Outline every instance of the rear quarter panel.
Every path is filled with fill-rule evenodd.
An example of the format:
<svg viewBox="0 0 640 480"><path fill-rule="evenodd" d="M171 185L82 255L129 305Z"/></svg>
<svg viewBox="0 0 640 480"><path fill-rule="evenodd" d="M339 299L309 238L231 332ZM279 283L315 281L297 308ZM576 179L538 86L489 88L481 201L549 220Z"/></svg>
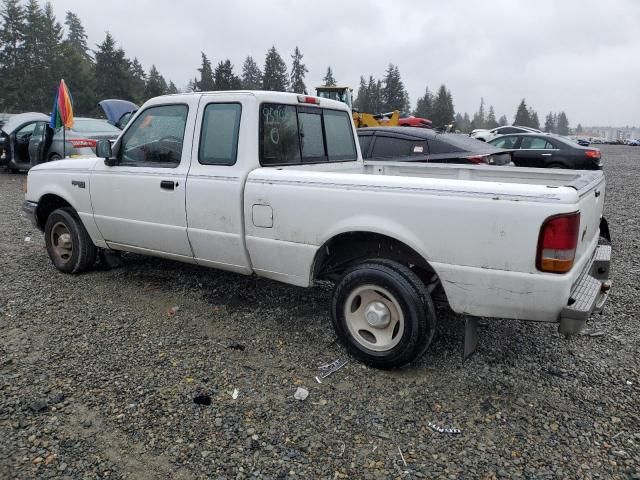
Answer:
<svg viewBox="0 0 640 480"><path fill-rule="evenodd" d="M460 181L367 175L355 173L306 172L301 170L260 168L249 175L245 191L245 209L247 245L254 268L259 273L303 286L311 283L310 273L316 252L327 241L337 234L353 231L365 231L383 234L403 242L421 254L439 274L453 309L462 313L553 321L561 303L566 301L572 280L568 277L539 273L534 266L540 225L551 215L570 212L577 208L578 198L575 190L563 187L551 189L541 186ZM252 205L269 205L273 212L273 228L259 228L251 222ZM548 309L540 305L544 297L551 302Z"/></svg>

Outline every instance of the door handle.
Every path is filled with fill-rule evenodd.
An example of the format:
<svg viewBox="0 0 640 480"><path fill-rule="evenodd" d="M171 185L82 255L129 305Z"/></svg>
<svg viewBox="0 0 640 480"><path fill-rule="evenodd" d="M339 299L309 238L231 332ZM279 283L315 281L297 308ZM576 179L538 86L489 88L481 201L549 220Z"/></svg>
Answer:
<svg viewBox="0 0 640 480"><path fill-rule="evenodd" d="M545 153L541 154L541 156L546 156L544 157L552 156L552 154L550 153Z"/></svg>
<svg viewBox="0 0 640 480"><path fill-rule="evenodd" d="M160 182L160 186L162 189L173 190L177 185L177 183L172 182L174 181L163 180Z"/></svg>

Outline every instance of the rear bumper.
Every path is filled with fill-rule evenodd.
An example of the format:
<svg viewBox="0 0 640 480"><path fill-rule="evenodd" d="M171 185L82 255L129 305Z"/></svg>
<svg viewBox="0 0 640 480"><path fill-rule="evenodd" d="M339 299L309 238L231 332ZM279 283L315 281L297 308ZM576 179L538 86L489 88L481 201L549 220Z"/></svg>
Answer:
<svg viewBox="0 0 640 480"><path fill-rule="evenodd" d="M36 211L39 203L30 201L24 201L23 204L22 210L31 221L36 228L40 229L37 219Z"/></svg>
<svg viewBox="0 0 640 480"><path fill-rule="evenodd" d="M560 317L559 332L567 335L576 334L581 330L588 319L594 313L601 312L608 297L611 286L609 278L611 255L611 247L607 245L599 245L596 250L594 256L572 288L568 305L562 310Z"/></svg>

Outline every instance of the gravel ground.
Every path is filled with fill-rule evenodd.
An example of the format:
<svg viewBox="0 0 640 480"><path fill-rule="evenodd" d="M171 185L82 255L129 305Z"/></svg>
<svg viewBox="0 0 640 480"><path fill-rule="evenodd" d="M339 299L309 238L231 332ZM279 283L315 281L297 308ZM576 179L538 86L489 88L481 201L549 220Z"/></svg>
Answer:
<svg viewBox="0 0 640 480"><path fill-rule="evenodd" d="M45 255L43 238L21 214L23 175L0 174L0 433L0 478L381 478L640 478L640 345L639 339L640 148L603 146L608 181L607 214L614 238L613 290L604 314L590 321L586 335L566 341L553 326L494 320L481 328L478 352L465 366L460 361L463 327L461 320L443 311L434 345L419 363L400 371L377 371L352 361L319 384L317 367L346 355L336 341L328 318L329 289L308 290L142 256L126 256L123 267L67 277L56 272ZM460 435L436 432L428 423L461 429ZM300 385L310 392L305 402L292 397ZM207 404L194 404L195 397Z"/></svg>

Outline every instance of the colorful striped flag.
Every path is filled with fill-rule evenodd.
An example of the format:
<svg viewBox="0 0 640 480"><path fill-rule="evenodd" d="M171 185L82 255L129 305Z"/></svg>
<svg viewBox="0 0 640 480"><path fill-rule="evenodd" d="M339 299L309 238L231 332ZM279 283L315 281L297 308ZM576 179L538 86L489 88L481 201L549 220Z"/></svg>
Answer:
<svg viewBox="0 0 640 480"><path fill-rule="evenodd" d="M73 108L73 101L70 93L63 79L62 79L56 93L53 109L51 114L50 125L51 129L55 129L63 126L67 128L72 128L74 123Z"/></svg>

